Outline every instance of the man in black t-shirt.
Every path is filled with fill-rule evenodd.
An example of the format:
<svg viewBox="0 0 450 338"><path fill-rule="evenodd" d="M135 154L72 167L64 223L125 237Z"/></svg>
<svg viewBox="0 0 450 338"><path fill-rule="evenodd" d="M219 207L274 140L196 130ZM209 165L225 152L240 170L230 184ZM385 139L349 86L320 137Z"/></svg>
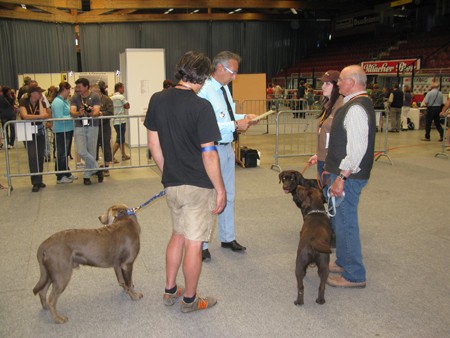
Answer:
<svg viewBox="0 0 450 338"><path fill-rule="evenodd" d="M209 74L210 60L200 52L188 52L179 61L176 68L176 77L180 82L174 87L154 94L150 101L144 124L148 130L149 147L155 162L162 173L162 180L167 196L167 202L172 214L173 230L166 252L166 284L163 299L165 305L173 305L184 292L181 308L182 313L206 309L216 304L217 300L212 297L199 297L196 293L202 262L201 255L202 241L208 241L215 218L224 208L226 203L226 196L219 165L219 159L214 142L220 140L220 134L213 109L210 103L196 95ZM185 283L185 289L176 285L176 277L182 260Z"/></svg>

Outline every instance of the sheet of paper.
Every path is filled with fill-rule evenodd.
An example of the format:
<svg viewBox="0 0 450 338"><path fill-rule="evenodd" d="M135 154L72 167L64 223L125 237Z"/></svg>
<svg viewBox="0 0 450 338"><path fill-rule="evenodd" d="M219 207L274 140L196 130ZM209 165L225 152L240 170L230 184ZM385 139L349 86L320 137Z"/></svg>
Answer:
<svg viewBox="0 0 450 338"><path fill-rule="evenodd" d="M24 123L16 123L16 133L18 141L31 141L32 139L32 135L37 132L36 131L36 126L33 126L31 122L28 122Z"/></svg>
<svg viewBox="0 0 450 338"><path fill-rule="evenodd" d="M271 110L267 111L267 112L257 116L253 119L251 120L253 121L257 121L266 117L276 112L277 111Z"/></svg>

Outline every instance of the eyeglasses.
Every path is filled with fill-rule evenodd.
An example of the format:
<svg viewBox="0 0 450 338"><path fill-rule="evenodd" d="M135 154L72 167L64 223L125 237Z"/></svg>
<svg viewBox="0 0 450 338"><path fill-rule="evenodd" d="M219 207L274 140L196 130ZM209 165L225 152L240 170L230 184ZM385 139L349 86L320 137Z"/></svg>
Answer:
<svg viewBox="0 0 450 338"><path fill-rule="evenodd" d="M233 75L231 76L235 76L239 73L237 71L233 71L224 65L222 64L223 67L231 74Z"/></svg>

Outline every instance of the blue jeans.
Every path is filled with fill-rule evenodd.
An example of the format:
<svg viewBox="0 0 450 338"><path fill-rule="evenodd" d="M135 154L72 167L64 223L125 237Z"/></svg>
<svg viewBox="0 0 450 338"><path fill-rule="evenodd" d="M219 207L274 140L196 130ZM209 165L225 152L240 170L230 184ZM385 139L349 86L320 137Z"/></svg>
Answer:
<svg viewBox="0 0 450 338"><path fill-rule="evenodd" d="M54 133L55 137L56 157L55 166L55 170L58 171L70 170L68 163L68 157L70 154L71 145L72 143L73 131L67 131L65 132L60 132ZM68 173L60 173L56 174L58 180L65 176L70 178L71 174L69 171Z"/></svg>
<svg viewBox="0 0 450 338"><path fill-rule="evenodd" d="M219 230L218 237L221 242L230 242L235 240L234 206L235 194L235 156L232 145L231 143L227 145L217 145L217 148L220 161L221 172L226 192L226 197L227 201L226 206L222 213L218 217L218 224ZM207 249L209 244L205 241L203 244L203 249Z"/></svg>
<svg viewBox="0 0 450 338"><path fill-rule="evenodd" d="M353 179L349 178L344 183L345 198L336 209L336 215L332 223L333 229L336 235L336 264L343 267L344 271L342 275L347 280L351 282L366 282L366 273L362 258L361 245L359 233L358 212L358 205L361 192L368 180ZM334 182L338 176L334 174L330 174L331 179L330 182Z"/></svg>
<svg viewBox="0 0 450 338"><path fill-rule="evenodd" d="M98 127L90 126L84 127L76 127L74 133L75 143L77 151L80 156L85 162L85 169L93 169L100 168L96 160L96 156L98 136ZM90 178L97 171L84 171L84 178Z"/></svg>

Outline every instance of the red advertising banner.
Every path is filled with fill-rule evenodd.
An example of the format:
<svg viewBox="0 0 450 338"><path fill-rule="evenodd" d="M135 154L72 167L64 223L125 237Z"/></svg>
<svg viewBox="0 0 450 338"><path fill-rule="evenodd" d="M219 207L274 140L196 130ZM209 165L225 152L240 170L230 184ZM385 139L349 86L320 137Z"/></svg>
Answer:
<svg viewBox="0 0 450 338"><path fill-rule="evenodd" d="M367 75L388 75L400 73L400 74L411 73L414 65L414 69L416 70L420 69L420 60L412 59L399 59L401 60L370 61L366 61L361 63L362 68L364 69Z"/></svg>

